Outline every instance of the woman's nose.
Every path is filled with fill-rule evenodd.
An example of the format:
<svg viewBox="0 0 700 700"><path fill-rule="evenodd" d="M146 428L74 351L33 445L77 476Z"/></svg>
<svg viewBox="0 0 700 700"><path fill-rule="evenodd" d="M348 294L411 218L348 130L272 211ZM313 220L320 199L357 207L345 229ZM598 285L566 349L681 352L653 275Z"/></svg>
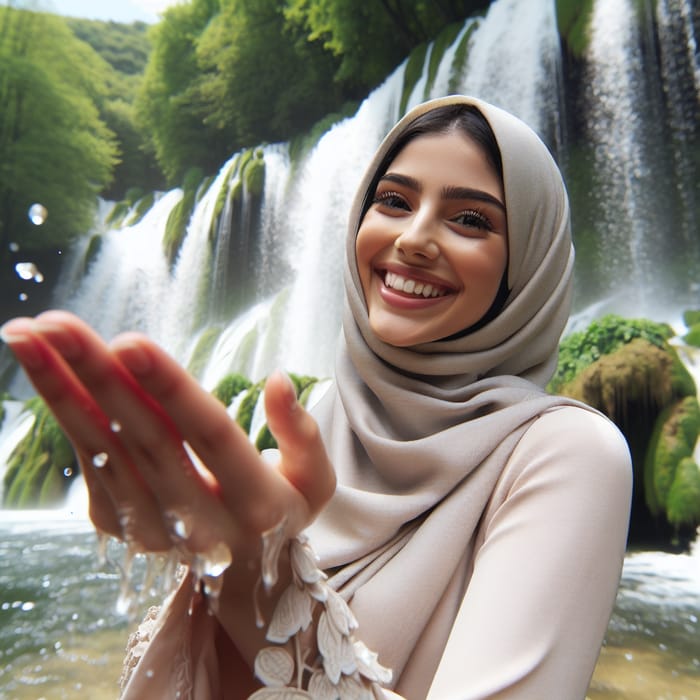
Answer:
<svg viewBox="0 0 700 700"><path fill-rule="evenodd" d="M412 220L397 237L394 242L394 247L408 257L416 256L432 260L437 258L440 254L440 249L438 243L434 224L427 217L423 217L418 214Z"/></svg>

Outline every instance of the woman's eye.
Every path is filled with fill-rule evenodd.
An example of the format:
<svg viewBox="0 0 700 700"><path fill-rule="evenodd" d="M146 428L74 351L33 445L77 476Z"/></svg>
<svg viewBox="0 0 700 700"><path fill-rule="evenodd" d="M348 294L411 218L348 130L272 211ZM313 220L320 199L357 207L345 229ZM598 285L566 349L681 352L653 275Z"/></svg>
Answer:
<svg viewBox="0 0 700 700"><path fill-rule="evenodd" d="M475 228L486 230L493 230L493 226L488 218L479 212L474 210L469 210L459 214L459 215L452 220L464 227Z"/></svg>
<svg viewBox="0 0 700 700"><path fill-rule="evenodd" d="M391 191L386 191L388 192L377 193L373 200L373 204L379 204L392 209L410 210L410 206L402 196L395 192Z"/></svg>

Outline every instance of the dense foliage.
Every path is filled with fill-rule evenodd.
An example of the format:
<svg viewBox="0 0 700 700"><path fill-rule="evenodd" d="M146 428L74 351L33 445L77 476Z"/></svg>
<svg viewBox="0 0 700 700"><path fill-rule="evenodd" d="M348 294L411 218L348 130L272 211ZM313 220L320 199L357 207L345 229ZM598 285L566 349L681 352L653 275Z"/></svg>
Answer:
<svg viewBox="0 0 700 700"><path fill-rule="evenodd" d="M153 143L158 160L170 181L177 184L186 170L196 165L208 173L223 162L225 155L264 142L287 140L308 130L329 113L344 111L344 106L364 96L407 56L413 47L436 36L444 26L488 6L489 0L454 0L437 3L397 0L359 4L348 0L194 0L167 9L151 36L153 47L138 104L141 120Z"/></svg>
<svg viewBox="0 0 700 700"><path fill-rule="evenodd" d="M96 196L110 181L117 156L115 138L100 118L98 105L105 97L108 65L86 45L75 38L61 19L49 15L0 7L0 199L0 249L6 250L11 243L30 249L68 241L88 228L91 223ZM27 212L34 201L46 206L48 217L42 226L35 226L28 219Z"/></svg>

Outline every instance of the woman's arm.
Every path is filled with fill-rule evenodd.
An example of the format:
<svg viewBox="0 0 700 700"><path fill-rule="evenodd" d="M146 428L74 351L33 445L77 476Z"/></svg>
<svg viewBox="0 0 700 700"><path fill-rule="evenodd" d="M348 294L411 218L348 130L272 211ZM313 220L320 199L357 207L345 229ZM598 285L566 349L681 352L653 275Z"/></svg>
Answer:
<svg viewBox="0 0 700 700"><path fill-rule="evenodd" d="M614 603L625 549L631 493L631 465L626 443L610 421L582 409L568 407L547 412L533 424L514 451L486 514L472 577L428 696L429 700L531 700L535 699L580 700L584 698Z"/></svg>
<svg viewBox="0 0 700 700"><path fill-rule="evenodd" d="M219 607L221 622L249 664L261 639L252 614L254 584L260 574L261 534L283 523L283 537L292 538L311 522L333 494L336 480L315 422L297 402L291 382L281 373L274 373L267 382L265 393L268 424L280 447L280 461L275 466L265 462L222 405L155 344L135 333L121 335L109 346L83 322L67 312L52 311L33 319L16 319L4 325L2 335L71 440L80 461L90 497L90 517L99 530L125 540L139 551L165 551L177 546L185 563L214 552L224 561L227 550L233 563L226 571ZM263 596L268 611L275 602Z"/></svg>

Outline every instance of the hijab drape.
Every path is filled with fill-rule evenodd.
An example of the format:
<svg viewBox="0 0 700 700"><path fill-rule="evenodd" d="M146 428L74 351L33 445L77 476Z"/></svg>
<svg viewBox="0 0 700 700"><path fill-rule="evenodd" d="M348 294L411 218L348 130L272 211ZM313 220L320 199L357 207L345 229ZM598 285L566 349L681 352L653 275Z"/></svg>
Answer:
<svg viewBox="0 0 700 700"><path fill-rule="evenodd" d="M338 476L338 490L328 507L307 532L323 567L334 572L332 583L349 599L360 624L357 634L399 676L444 595L462 596L459 583L466 574L458 569L472 543L482 512L514 447L535 418L548 408L573 402L546 394L543 388L556 366L558 343L569 313L574 255L570 232L568 200L560 172L545 145L529 127L501 109L469 97L451 96L426 102L409 112L385 138L363 178L350 213L345 272L346 304L336 366L336 382L314 411ZM384 155L413 120L432 109L453 104L475 105L494 131L502 157L509 251L507 281L510 292L500 313L484 327L460 337L400 349L382 342L371 331L355 257L355 240L365 197ZM449 619L438 633L443 643L449 633Z"/></svg>

